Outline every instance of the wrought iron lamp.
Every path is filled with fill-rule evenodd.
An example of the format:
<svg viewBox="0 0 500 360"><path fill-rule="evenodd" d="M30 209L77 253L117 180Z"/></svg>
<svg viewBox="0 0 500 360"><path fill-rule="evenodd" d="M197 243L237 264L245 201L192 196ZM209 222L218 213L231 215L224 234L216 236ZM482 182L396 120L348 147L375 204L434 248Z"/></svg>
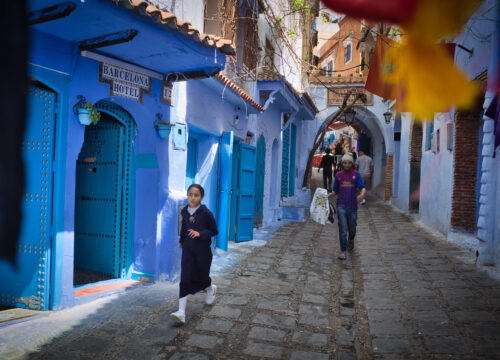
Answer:
<svg viewBox="0 0 500 360"><path fill-rule="evenodd" d="M392 117L392 113L393 112L387 111L383 114L386 124L390 124L391 122Z"/></svg>
<svg viewBox="0 0 500 360"><path fill-rule="evenodd" d="M356 113L354 109L350 108L348 110L344 111L344 120L346 124L351 125L354 121Z"/></svg>

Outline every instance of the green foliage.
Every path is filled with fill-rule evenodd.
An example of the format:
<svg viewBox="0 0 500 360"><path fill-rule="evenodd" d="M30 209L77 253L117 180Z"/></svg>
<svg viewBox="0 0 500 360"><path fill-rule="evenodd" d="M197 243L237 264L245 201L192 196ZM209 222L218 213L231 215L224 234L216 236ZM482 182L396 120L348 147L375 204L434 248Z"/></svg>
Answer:
<svg viewBox="0 0 500 360"><path fill-rule="evenodd" d="M294 6L296 10L299 10L304 7L304 0L294 0Z"/></svg>
<svg viewBox="0 0 500 360"><path fill-rule="evenodd" d="M392 27L390 31L390 37L395 38L396 38L401 35L401 33L398 28Z"/></svg>
<svg viewBox="0 0 500 360"><path fill-rule="evenodd" d="M90 111L89 117L93 124L95 125L99 122L101 113L93 106L92 102L89 102L84 105L80 108L86 109Z"/></svg>
<svg viewBox="0 0 500 360"><path fill-rule="evenodd" d="M282 22L282 18L278 16L275 17L275 22L277 27L280 27Z"/></svg>
<svg viewBox="0 0 500 360"><path fill-rule="evenodd" d="M291 27L288 31L288 35L293 39L295 35L294 29L292 28Z"/></svg>

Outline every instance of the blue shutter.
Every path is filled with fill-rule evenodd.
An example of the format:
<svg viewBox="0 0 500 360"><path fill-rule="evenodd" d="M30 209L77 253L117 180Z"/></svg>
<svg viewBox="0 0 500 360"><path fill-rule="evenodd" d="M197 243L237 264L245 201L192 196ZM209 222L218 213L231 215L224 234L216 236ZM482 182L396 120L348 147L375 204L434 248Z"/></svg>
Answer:
<svg viewBox="0 0 500 360"><path fill-rule="evenodd" d="M266 148L265 139L262 134L257 141L257 158L256 162L255 197L254 222L255 225L261 225L263 222L263 206L264 190L265 168L265 164Z"/></svg>
<svg viewBox="0 0 500 360"><path fill-rule="evenodd" d="M290 154L290 158L289 163L290 161L289 176L289 190L288 192L289 196L294 196L295 180L295 168L296 158L295 160L296 154L296 127L293 123L291 126L291 135Z"/></svg>
<svg viewBox="0 0 500 360"><path fill-rule="evenodd" d="M186 176L186 189L192 184L196 183L197 166L198 152L198 140L190 136L188 139L187 153Z"/></svg>
<svg viewBox="0 0 500 360"><path fill-rule="evenodd" d="M283 132L283 139L282 158L282 162L281 185L281 197L287 197L288 195L289 176L290 154L290 129L288 126Z"/></svg>
<svg viewBox="0 0 500 360"><path fill-rule="evenodd" d="M253 234L253 217L254 213L255 181L256 148L241 142L239 151L239 155L238 188L237 221L236 242L252 240Z"/></svg>
<svg viewBox="0 0 500 360"><path fill-rule="evenodd" d="M219 203L217 217L218 230L219 232L216 239L216 247L221 249L227 251L230 227L231 191L233 152L233 145L234 137L233 132L226 132L221 136L220 155L220 164L219 195Z"/></svg>

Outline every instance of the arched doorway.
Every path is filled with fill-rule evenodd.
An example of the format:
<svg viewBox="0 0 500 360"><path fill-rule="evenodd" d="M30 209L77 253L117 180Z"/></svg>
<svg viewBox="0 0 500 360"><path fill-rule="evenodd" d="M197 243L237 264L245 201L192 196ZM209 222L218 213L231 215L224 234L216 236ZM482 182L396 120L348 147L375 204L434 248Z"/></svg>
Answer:
<svg viewBox="0 0 500 360"><path fill-rule="evenodd" d="M255 191L254 219L254 227L258 227L262 225L263 221L263 207L264 189L265 167L266 148L265 139L262 134L258 139L257 143L256 166Z"/></svg>
<svg viewBox="0 0 500 360"><path fill-rule="evenodd" d="M75 269L74 284L79 285L112 278L125 278L132 262L133 240L133 213L135 181L132 157L134 152L135 123L131 115L118 105L107 101L100 101L96 105L102 116L97 125L86 126L84 142L77 161L75 212L75 238L74 259Z"/></svg>

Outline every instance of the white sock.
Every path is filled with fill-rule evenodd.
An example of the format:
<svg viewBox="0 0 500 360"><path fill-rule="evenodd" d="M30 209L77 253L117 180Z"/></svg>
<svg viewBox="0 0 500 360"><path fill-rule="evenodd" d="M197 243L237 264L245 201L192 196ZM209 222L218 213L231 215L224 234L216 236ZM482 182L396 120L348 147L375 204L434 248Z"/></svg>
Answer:
<svg viewBox="0 0 500 360"><path fill-rule="evenodd" d="M204 290L208 293L214 294L213 293L213 285L211 285Z"/></svg>
<svg viewBox="0 0 500 360"><path fill-rule="evenodd" d="M189 296L186 296L179 299L179 311L185 313L187 302L187 297Z"/></svg>

